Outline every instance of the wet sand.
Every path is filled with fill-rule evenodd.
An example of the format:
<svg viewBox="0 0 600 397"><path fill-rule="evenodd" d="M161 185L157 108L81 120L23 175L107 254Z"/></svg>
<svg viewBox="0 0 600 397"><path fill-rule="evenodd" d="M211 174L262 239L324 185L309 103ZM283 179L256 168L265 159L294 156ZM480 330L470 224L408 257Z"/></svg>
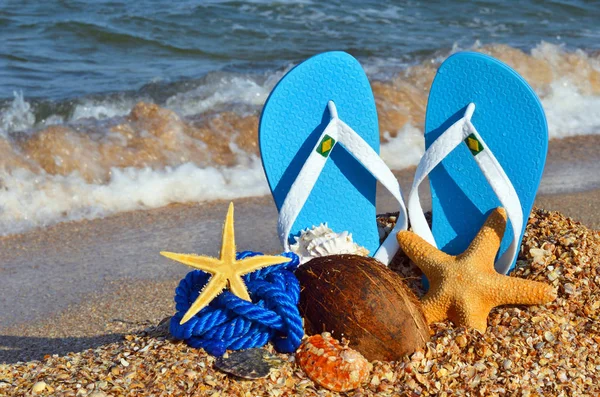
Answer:
<svg viewBox="0 0 600 397"><path fill-rule="evenodd" d="M0 238L0 362L16 362L42 358L46 354L63 354L101 345L119 339L123 333L146 327L173 313L173 292L178 282L190 269L161 257L158 251L191 252L217 256L220 243L220 233L228 202L221 201L202 204L179 204L153 210L123 213L102 219L61 224L19 235ZM236 199L236 236L238 248L275 252L280 250L276 232L277 211L270 197ZM588 190L575 193L547 194L557 190L545 180L553 181L554 173L546 174L535 205L545 209L559 211L593 229L600 229L600 192L593 176L585 180ZM551 145L547 170L556 167L561 170L567 167L574 180L583 175L598 175L596 158L600 145L581 145L581 140ZM395 211L394 203L386 194L378 198L378 212ZM406 194L409 189L414 169L396 173ZM568 166L558 166L574 154L582 159L579 163L571 161ZM422 197L429 197L425 187ZM424 208L431 205L424 200Z"/></svg>

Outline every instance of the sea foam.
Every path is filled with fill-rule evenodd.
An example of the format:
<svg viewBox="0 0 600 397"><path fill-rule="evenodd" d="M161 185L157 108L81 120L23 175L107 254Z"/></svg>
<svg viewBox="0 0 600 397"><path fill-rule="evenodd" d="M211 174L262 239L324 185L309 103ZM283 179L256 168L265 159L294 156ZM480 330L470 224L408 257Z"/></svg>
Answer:
<svg viewBox="0 0 600 397"><path fill-rule="evenodd" d="M259 196L269 193L261 164L257 158L252 158L245 166L229 167L224 168L210 167L202 168L192 163L185 163L175 167L165 167L164 169L138 168L111 169L111 177L106 184L89 183L76 173L65 176L34 173L24 169L18 169L3 177L3 191L0 195L0 234L4 235L23 232L32 228L48 226L62 221L92 219L120 212L161 207L173 203L196 202L252 196Z"/></svg>
<svg viewBox="0 0 600 397"><path fill-rule="evenodd" d="M157 103L140 103L141 100L153 102L146 94L109 95L104 98L78 98L69 107L63 104L55 114L41 114L36 102L27 100L20 91L0 107L0 177L3 190L0 196L0 234L11 234L68 220L91 219L125 211L160 207L172 203L195 202L263 195L270 193L260 163L257 145L258 118L262 105L277 82L293 65L278 71L259 75L221 72L210 74L194 84L180 84L178 90ZM539 94L548 119L550 137L555 139L600 133L600 58L581 51L570 52L559 46L542 43L529 54L507 46L474 46L474 50L486 52L506 62L522 74ZM401 67L402 60L393 59L389 62L401 70L392 73L385 70L385 63L380 57L365 66L372 81L380 119L381 156L391 169L399 170L416 165L424 151L422 129L428 90L438 64L444 58L437 56L419 63ZM578 181L574 189L586 188Z"/></svg>

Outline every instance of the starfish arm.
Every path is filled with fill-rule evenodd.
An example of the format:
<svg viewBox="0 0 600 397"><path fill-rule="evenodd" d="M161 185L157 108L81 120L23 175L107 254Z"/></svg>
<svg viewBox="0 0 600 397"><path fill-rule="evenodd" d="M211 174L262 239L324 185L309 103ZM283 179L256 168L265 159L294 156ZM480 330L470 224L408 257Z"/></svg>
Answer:
<svg viewBox="0 0 600 397"><path fill-rule="evenodd" d="M243 280L238 274L229 279L229 288L232 293L242 299L251 302L251 298L250 297L246 286Z"/></svg>
<svg viewBox="0 0 600 397"><path fill-rule="evenodd" d="M220 258L223 262L228 263L233 263L236 258L236 248L235 244L234 223L233 216L234 218L234 208L233 203L230 203L227 214L223 230L221 253Z"/></svg>
<svg viewBox="0 0 600 397"><path fill-rule="evenodd" d="M236 273L239 275L250 273L261 268L266 267L271 265L287 263L291 261L291 258L280 256L257 255L257 256L250 257L240 260L236 262Z"/></svg>
<svg viewBox="0 0 600 397"><path fill-rule="evenodd" d="M556 291L553 286L540 282L509 276L499 275L489 282L493 288L488 288L488 293L491 294L490 298L496 306L511 304L522 305L532 305L545 304L552 301L556 298Z"/></svg>
<svg viewBox="0 0 600 397"><path fill-rule="evenodd" d="M465 263L475 259L478 266L483 270L491 271L495 272L493 265L503 237L505 229L507 217L506 212L503 208L499 207L494 210L488 217L486 221L467 249L462 254L458 256L459 262Z"/></svg>
<svg viewBox="0 0 600 397"><path fill-rule="evenodd" d="M218 273L221 262L218 259L205 256L201 256L192 254L180 254L162 251L160 254L168 258L187 265L200 270L213 274Z"/></svg>
<svg viewBox="0 0 600 397"><path fill-rule="evenodd" d="M446 320L448 317L447 313L450 307L451 302L449 298L443 295L439 290L435 291L431 289L422 299L422 307L427 323L429 324Z"/></svg>
<svg viewBox="0 0 600 397"><path fill-rule="evenodd" d="M397 239L400 246L409 258L424 272L428 279L436 279L447 270L447 265L454 262L455 258L439 250L430 244L415 233L408 231L400 231L397 235Z"/></svg>
<svg viewBox="0 0 600 397"><path fill-rule="evenodd" d="M227 278L220 274L212 276L210 280L205 286L198 297L187 311L180 322L180 324L184 324L201 310L205 307L217 296L224 290L227 285Z"/></svg>
<svg viewBox="0 0 600 397"><path fill-rule="evenodd" d="M457 326L464 326L468 328L473 328L485 334L487 327L487 318L493 306L480 299L470 299L466 296L454 303L448 313L448 318Z"/></svg>

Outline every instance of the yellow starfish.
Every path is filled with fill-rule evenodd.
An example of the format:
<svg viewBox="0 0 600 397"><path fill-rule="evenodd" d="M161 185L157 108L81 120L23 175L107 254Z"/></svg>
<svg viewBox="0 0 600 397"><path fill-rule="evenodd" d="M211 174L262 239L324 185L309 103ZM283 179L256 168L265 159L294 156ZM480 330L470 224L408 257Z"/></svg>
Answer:
<svg viewBox="0 0 600 397"><path fill-rule="evenodd" d="M449 319L458 326L466 326L485 332L489 313L493 307L509 304L544 304L557 298L553 286L542 283L498 274L494 268L494 261L504 233L507 218L504 208L497 208L490 215L481 229L465 252L456 256L449 255L437 249L412 232L402 231L396 235L402 249L417 266L424 272L430 283L430 289L421 301L428 324Z"/></svg>
<svg viewBox="0 0 600 397"><path fill-rule="evenodd" d="M236 261L236 251L233 220L234 206L230 203L224 226L220 259L190 254L179 254L168 252L161 252L161 255L203 271L210 273L212 276L210 280L205 286L198 297L185 314L180 322L182 325L206 306L227 287L234 294L244 300L251 301L247 289L241 276L267 266L289 262L291 258L280 256L271 256L263 255L251 257Z"/></svg>

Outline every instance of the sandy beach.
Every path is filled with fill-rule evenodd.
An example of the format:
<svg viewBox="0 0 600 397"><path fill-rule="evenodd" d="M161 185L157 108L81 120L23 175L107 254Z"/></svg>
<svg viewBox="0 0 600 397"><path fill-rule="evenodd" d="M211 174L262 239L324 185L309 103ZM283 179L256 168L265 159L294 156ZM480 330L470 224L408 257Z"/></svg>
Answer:
<svg viewBox="0 0 600 397"><path fill-rule="evenodd" d="M600 3L519 1L438 2L270 0L250 1L140 1L48 0L44 2L0 2L0 244L0 396L120 397L125 396L444 396L600 396L600 71ZM408 198L416 168L433 136L450 114L467 105L465 116L481 134L470 134L465 142L475 156L488 145L527 206L533 200L530 181L538 177L546 131L549 144L542 180L526 226L515 270L501 278L483 265L495 254L490 249L454 260L419 246L439 263L476 268L476 273L454 272L432 317L429 298L425 298L420 349L404 356L369 357L367 381L349 393L330 392L316 380L347 356L324 357L327 345L309 345L304 361L301 354L279 354L270 343L264 348L275 356L269 376L248 381L219 370L211 353L174 340L167 326L175 311L174 291L191 268L159 255L163 251L219 256L223 221L230 202L234 202L237 251L282 252L277 233L278 213L269 190L274 175L270 167L296 151L286 138L302 138L305 128L295 131L296 123L325 125L320 100L335 102L340 118L366 139L400 182L404 198ZM403 323L400 310L378 310L379 292L352 276L349 288L332 281L341 293L328 302L328 287L317 299L324 313L347 313L362 331L377 339L378 323L363 312L387 319L395 327ZM406 295L418 310L424 291L422 271L400 249L388 267L407 283ZM351 75L352 58L323 75L317 68L286 89L303 60L331 51L343 51L361 64ZM449 249L471 225L472 207L461 204L461 212L450 213L462 193L445 184L439 196L452 192L442 207L459 232L446 246L441 229L436 229L437 241ZM357 240L372 250L377 244L360 235L361 227L334 225L334 210L356 207L339 215L343 220L362 215L355 201L362 199L340 188L346 200L313 198L312 203L327 202L331 228L351 228ZM474 204L487 200L478 188L486 183L473 165L460 163L450 174L463 178ZM376 204L379 225L396 222L397 202L379 185ZM513 69L530 87L519 87L510 70L479 75L487 54ZM414 330L380 344L384 353L399 352ZM488 311L486 303L520 303L543 290L545 298L532 305L505 305ZM362 336L331 326L335 338L349 337L361 351ZM421 184L419 193L424 211L432 210L428 183ZM304 301L321 278L317 281L300 281ZM276 132L277 152L267 143L271 124ZM336 183L320 180L328 196ZM426 274L436 291L437 274ZM356 300L355 285L368 295ZM473 61L454 70L461 57ZM312 97L312 81L322 98ZM304 362L321 374L312 377ZM316 151L327 157L325 143ZM346 145L342 135L329 136ZM283 314L296 313L292 304Z"/></svg>
<svg viewBox="0 0 600 397"><path fill-rule="evenodd" d="M126 333L143 328L173 314L173 293L178 281L190 270L185 266L170 261L157 254L162 250L217 255L223 218L229 201L218 201L201 204L175 204L153 210L127 212L96 220L64 223L18 235L4 237L0 239L0 344L0 362L13 362L40 359L47 354L61 354L95 347L118 340ZM600 230L600 189L596 188L593 178L598 176L597 160L600 138L590 136L551 142L546 171L536 203L537 207L562 213L592 229ZM277 212L270 196L236 200L236 237L239 250L249 249L272 253L280 251L276 230ZM577 175L591 175L585 182L592 188L584 191L550 194L544 192L559 190L553 185L556 178L553 170L568 166L566 160L574 156L582 161L571 166L572 182L578 180ZM393 200L385 194L378 197L378 213L395 211ZM405 193L409 190L414 169L396 173ZM423 194L425 208L430 207L426 185Z"/></svg>
<svg viewBox="0 0 600 397"><path fill-rule="evenodd" d="M0 364L0 387L10 395L43 394L106 396L119 395L177 395L218 396L246 395L369 396L448 395L459 391L489 395L505 395L508 391L525 395L593 395L597 394L598 348L598 255L600 251L600 234L555 212L533 210L523 242L522 258L513 276L551 283L558 291L557 301L540 306L508 306L494 309L490 314L486 333L454 326L447 321L431 325L432 339L424 349L395 362L373 362L373 370L363 386L347 394L331 393L315 385L295 364L293 356L280 354L281 363L267 378L251 381L230 377L214 368L214 356L169 339L164 326L157 326L161 317L170 313L167 296L176 283L169 282L118 280L99 293L86 295L84 302L40 321L3 330L3 340L9 364ZM400 252L392 265L414 280L420 279ZM246 210L255 210L261 206L261 199L243 203ZM13 363L17 356L42 360L23 363ZM214 209L220 209L225 204L216 204ZM81 349L80 353L65 353Z"/></svg>

